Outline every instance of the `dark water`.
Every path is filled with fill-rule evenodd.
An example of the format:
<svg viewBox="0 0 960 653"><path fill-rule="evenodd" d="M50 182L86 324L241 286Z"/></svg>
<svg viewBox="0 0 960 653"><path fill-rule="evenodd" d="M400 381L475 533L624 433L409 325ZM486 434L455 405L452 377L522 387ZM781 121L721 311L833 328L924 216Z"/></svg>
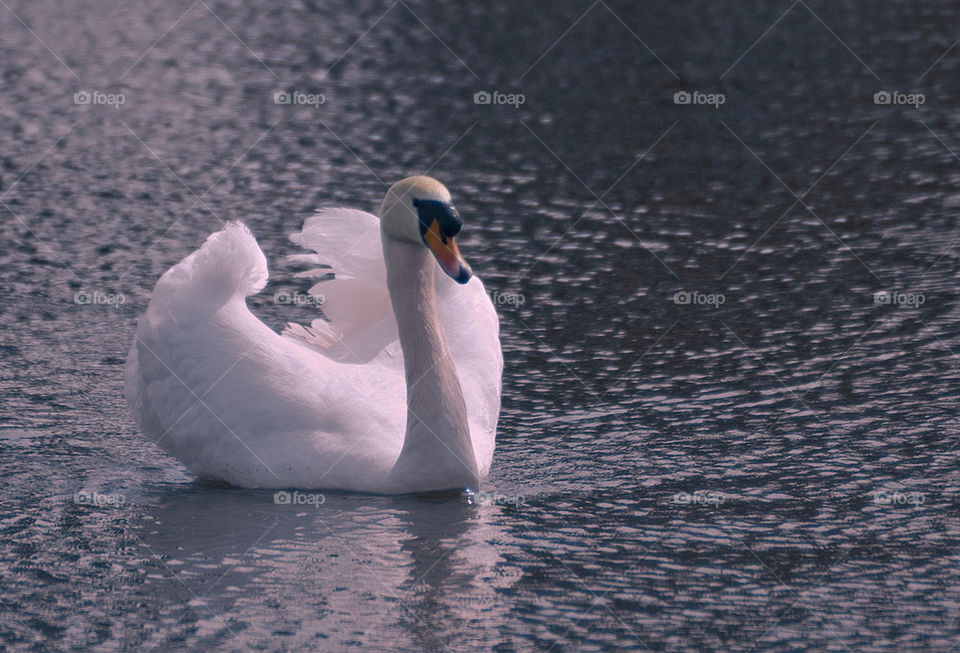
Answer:
<svg viewBox="0 0 960 653"><path fill-rule="evenodd" d="M960 644L960 544L957 391L960 152L958 93L960 10L949 2L523 3L246 3L212 0L122 4L9 0L0 7L0 385L0 647L32 650L614 650L955 650ZM133 428L122 397L122 362L154 281L226 219L246 220L272 263L273 284L250 304L271 325L311 318L310 308L274 305L270 292L294 287L281 258L295 251L285 239L317 205L338 204L374 210L388 182L427 171L449 185L467 222L461 246L491 291L499 293L505 367L503 411L490 489L500 497L421 499L326 494L323 506L276 506L271 493L199 486ZM923 106L874 104L875 92L923 93ZM274 104L278 89L325 96L320 106ZM674 93L724 94L722 106L674 104ZM79 91L123 94L123 105L74 104ZM525 96L520 106L473 103L482 90ZM77 292L108 299L123 294L123 305L76 303ZM102 506L77 502L77 493L99 493Z"/></svg>

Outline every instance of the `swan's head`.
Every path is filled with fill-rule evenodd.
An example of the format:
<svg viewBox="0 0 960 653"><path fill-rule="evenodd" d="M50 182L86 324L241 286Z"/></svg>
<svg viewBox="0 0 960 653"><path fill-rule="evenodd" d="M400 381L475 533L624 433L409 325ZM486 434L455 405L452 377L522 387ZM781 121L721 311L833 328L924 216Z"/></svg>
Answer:
<svg viewBox="0 0 960 653"><path fill-rule="evenodd" d="M431 251L445 273L459 283L466 283L472 275L471 269L461 254L455 240L462 227L462 220L456 208L452 205L449 191L438 180L425 176L412 176L397 182L388 191L380 208L381 230L384 237L425 246Z"/></svg>

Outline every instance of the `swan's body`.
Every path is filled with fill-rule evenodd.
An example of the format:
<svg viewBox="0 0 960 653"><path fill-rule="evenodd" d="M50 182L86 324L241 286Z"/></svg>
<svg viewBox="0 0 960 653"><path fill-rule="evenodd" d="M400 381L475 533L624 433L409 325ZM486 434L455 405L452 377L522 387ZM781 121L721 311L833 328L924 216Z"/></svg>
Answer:
<svg viewBox="0 0 960 653"><path fill-rule="evenodd" d="M247 227L233 222L160 278L140 323L126 365L127 399L139 428L151 439L182 461L193 474L247 487L295 487L395 493L477 486L491 465L500 400L501 358L498 317L478 278L461 285L436 270L431 248L444 270L463 284L470 275L452 240L460 225L445 188L434 180L422 177L405 180L392 187L381 210L382 220L361 211L335 209L318 212L291 240L317 253L300 258L331 266L336 279L319 282L310 292L324 295L323 309L330 322L317 318L310 327L292 325L279 335L250 313L244 298L262 290L268 277L265 257ZM452 236L442 231L453 218ZM440 215L448 207L454 217Z"/></svg>

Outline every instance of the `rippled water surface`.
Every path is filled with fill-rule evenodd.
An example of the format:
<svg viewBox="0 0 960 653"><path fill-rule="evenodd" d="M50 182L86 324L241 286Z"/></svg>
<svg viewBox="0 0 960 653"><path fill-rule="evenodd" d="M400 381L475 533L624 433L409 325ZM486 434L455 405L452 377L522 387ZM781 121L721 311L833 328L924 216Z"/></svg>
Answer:
<svg viewBox="0 0 960 653"><path fill-rule="evenodd" d="M0 7L0 535L0 648L46 650L752 650L951 650L960 645L957 374L960 174L959 11L952 2L714 2L256 3L214 0L119 4L9 0ZM347 205L374 211L388 183L418 171L435 175L451 188L467 224L460 246L498 300L506 365L498 446L487 495L394 499L327 492L322 505L276 506L272 493L203 486L136 431L123 401L122 362L156 279L227 219L245 220L271 260L272 283L250 306L271 325L310 320L312 308L274 304L271 293L298 287L282 258L296 251L286 238L319 205ZM275 104L278 89L324 96L321 106ZM921 106L874 103L881 91L924 94ZM479 91L523 95L523 105L473 103ZM122 96L120 106L74 103L81 91ZM123 304L77 303L78 293L123 294Z"/></svg>

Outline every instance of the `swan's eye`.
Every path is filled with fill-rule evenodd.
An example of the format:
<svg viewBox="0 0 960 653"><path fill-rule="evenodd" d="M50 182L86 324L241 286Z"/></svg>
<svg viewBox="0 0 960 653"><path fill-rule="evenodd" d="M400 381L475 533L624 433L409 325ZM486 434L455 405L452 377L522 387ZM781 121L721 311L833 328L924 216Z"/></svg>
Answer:
<svg viewBox="0 0 960 653"><path fill-rule="evenodd" d="M426 200L414 198L412 202L418 213L421 235L436 221L439 227L439 233L444 239L456 236L462 230L462 220L456 208L450 204L436 200Z"/></svg>

